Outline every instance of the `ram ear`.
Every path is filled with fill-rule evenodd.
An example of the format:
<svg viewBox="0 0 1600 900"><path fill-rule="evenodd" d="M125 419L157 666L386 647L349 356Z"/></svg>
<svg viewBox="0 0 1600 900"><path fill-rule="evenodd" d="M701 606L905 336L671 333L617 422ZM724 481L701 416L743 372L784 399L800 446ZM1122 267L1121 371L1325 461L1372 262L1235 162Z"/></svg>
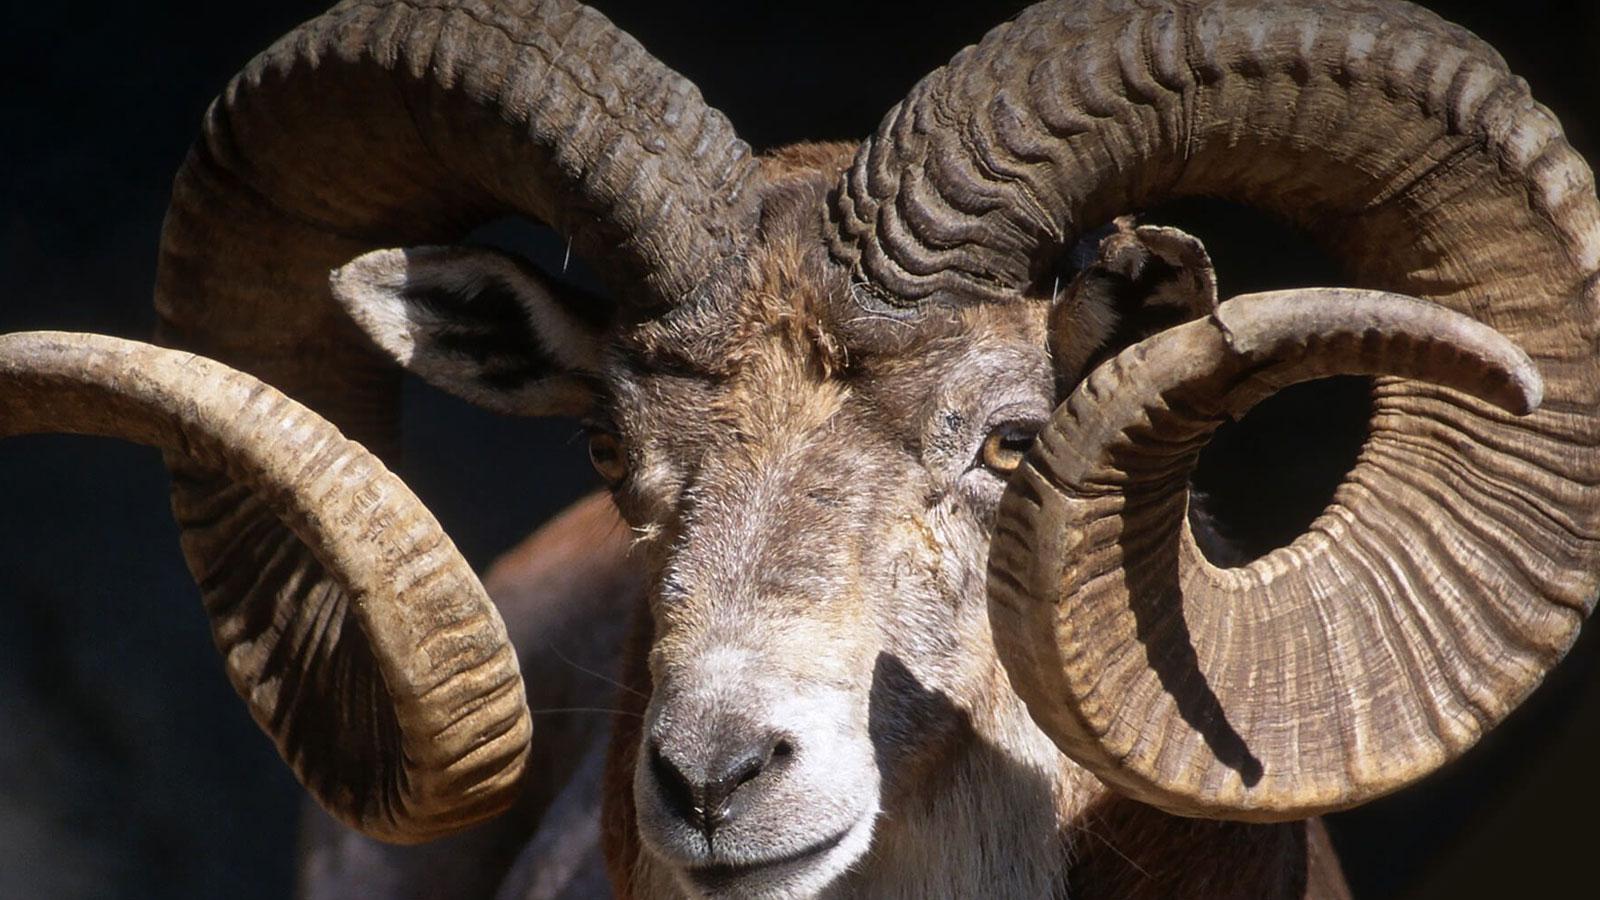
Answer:
<svg viewBox="0 0 1600 900"><path fill-rule="evenodd" d="M364 332L403 367L433 385L493 411L515 415L579 415L592 404L592 374L597 371L606 309L599 299L569 287L554 284L520 260L498 251L475 247L439 246L381 250L364 254L331 273L332 294Z"/></svg>
<svg viewBox="0 0 1600 900"><path fill-rule="evenodd" d="M1064 386L1075 385L1093 365L1154 333L1213 312L1217 305L1217 283L1212 262L1200 239L1173 227L1135 225L1130 217L1121 217L1092 241L1081 242L1074 254L1077 272L1058 299L1051 315L1051 344L1058 375Z"/></svg>

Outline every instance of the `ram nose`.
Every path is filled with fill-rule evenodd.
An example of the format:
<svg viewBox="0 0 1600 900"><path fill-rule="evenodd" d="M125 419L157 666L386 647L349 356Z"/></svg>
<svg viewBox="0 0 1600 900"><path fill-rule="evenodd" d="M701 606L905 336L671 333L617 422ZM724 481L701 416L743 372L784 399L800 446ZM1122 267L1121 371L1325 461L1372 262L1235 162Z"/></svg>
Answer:
<svg viewBox="0 0 1600 900"><path fill-rule="evenodd" d="M710 740L676 740L664 735L651 738L648 749L650 773L667 809L711 840L718 828L736 818L781 778L796 756L796 743L789 734L730 719L714 730Z"/></svg>

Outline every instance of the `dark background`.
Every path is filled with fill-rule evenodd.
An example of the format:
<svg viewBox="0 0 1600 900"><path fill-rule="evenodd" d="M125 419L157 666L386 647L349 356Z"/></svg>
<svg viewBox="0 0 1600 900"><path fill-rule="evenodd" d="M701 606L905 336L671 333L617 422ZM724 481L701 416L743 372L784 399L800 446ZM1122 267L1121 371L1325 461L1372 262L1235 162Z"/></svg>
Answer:
<svg viewBox="0 0 1600 900"><path fill-rule="evenodd" d="M299 790L234 697L221 672L167 512L164 472L154 451L82 438L35 437L0 443L0 897L280 898L290 893ZM36 3L7 7L0 38L0 332L40 328L84 330L141 338L150 333L154 257L167 190L205 106L240 64L323 4L250 2ZM1600 775L1591 761L1600 742L1600 629L1595 628L1525 707L1466 758L1415 788L1330 821L1358 898L1581 895L1599 827L1589 818L1600 799ZM922 74L1025 4L973 2L947 7L857 0L788 4L613 0L597 4L661 58L688 75L758 149L809 138L860 138ZM407 453L400 468L475 564L482 566L557 508L594 486L572 423L506 421L412 385L407 391ZM1563 120L1574 145L1591 161L1600 159L1600 11L1585 2L1433 3L1428 5L1491 40ZM1266 411L1212 456L1214 489L1245 527L1257 496L1315 509L1330 447L1358 423L1361 395L1347 386L1320 390ZM1212 204L1186 202L1152 216L1199 233L1217 258L1224 296L1249 289L1335 281L1338 275L1299 238L1245 213ZM547 238L532 248L547 258L560 251Z"/></svg>

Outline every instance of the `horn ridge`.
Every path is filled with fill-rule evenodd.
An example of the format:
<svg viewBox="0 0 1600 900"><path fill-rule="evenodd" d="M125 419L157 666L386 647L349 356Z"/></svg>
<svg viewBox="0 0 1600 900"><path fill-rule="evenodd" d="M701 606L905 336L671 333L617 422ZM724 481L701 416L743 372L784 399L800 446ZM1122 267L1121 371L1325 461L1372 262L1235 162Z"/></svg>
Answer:
<svg viewBox="0 0 1600 900"><path fill-rule="evenodd" d="M45 432L96 434L157 446L229 482L208 510L182 510L185 547L235 689L301 782L334 816L377 838L408 843L447 834L506 809L518 797L531 726L517 661L498 613L471 569L420 501L377 458L311 411L253 377L191 354L95 335L21 333L0 337L0 436ZM261 600L284 592L302 600L288 611Z"/></svg>

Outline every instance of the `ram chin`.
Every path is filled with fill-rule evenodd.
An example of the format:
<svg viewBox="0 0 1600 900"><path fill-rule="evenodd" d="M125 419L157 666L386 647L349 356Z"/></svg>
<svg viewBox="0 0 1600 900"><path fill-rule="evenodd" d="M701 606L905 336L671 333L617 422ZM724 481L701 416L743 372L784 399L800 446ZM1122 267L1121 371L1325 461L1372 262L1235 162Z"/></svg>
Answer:
<svg viewBox="0 0 1600 900"><path fill-rule="evenodd" d="M691 865L662 861L674 874L676 881L687 897L701 900L794 900L832 895L830 887L836 886L852 865L863 857L870 846L876 814L863 815L848 828L791 853L766 859L717 861L701 865Z"/></svg>

